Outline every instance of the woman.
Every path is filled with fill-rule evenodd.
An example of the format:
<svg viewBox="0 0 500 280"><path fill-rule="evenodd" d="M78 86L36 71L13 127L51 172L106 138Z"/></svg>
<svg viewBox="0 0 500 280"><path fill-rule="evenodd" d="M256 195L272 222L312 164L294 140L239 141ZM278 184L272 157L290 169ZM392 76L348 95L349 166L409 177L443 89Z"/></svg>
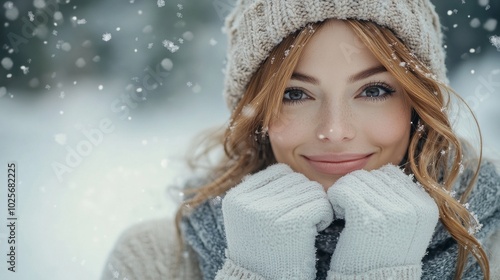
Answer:
<svg viewBox="0 0 500 280"><path fill-rule="evenodd" d="M110 259L102 279L339 279L500 279L490 264L500 263L498 233L500 226L500 179L493 166L463 147L452 128L447 114L452 91L447 86L439 21L430 1L282 1L240 1L226 22L230 42L225 96L232 113L230 123L223 136L213 136L225 150L225 157L197 187L186 191L192 195L177 214L178 237L165 221L144 224L131 229L121 238Z"/></svg>

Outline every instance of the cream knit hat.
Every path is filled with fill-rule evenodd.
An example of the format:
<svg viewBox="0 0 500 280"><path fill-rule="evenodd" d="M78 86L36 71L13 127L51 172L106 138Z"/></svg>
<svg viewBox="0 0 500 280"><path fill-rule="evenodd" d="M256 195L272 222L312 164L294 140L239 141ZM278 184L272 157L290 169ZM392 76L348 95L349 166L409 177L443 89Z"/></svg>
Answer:
<svg viewBox="0 0 500 280"><path fill-rule="evenodd" d="M260 65L267 57L272 49L290 34L302 28L309 23L321 21L331 18L342 19L355 19L371 21L388 28L393 31L422 62L431 70L438 80L448 84L446 76L445 53L442 44L442 36L440 23L433 4L428 0L238 0L236 7L226 19L226 29L229 41L224 95L229 109L234 109L241 98L250 79Z"/></svg>

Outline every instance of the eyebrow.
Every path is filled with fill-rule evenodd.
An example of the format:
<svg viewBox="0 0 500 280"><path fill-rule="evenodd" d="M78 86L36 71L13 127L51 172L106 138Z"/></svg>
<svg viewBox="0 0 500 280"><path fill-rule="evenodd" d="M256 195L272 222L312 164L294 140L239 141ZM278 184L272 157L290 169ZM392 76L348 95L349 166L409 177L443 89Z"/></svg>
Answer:
<svg viewBox="0 0 500 280"><path fill-rule="evenodd" d="M387 69L382 65L377 65L379 66L372 67L362 71L356 74L349 76L348 81L352 83L369 77L376 74L383 72L387 72ZM319 84L319 82L316 78L298 72L294 72L292 75L291 79L296 80L297 80L317 85Z"/></svg>

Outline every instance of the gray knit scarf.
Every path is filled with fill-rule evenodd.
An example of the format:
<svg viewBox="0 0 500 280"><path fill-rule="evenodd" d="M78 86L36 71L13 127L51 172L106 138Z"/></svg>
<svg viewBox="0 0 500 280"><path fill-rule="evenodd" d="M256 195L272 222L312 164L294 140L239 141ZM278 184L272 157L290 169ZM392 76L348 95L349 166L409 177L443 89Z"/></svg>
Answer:
<svg viewBox="0 0 500 280"><path fill-rule="evenodd" d="M182 232L187 244L196 252L201 271L205 280L213 280L218 270L222 268L224 261L226 244L221 205L222 197L215 197L202 204L185 216L181 224ZM484 163L481 168L477 184L469 198L469 210L475 213L483 228L476 234L476 238L482 242L492 233L500 227L500 178L495 169L494 165L490 163ZM439 221L426 255L422 260L423 268L422 279L453 279L458 251L458 245ZM326 229L318 233L315 244L317 251L317 261L316 265L317 273L316 279L326 279L331 257L334 251L340 234L344 227L344 220L336 220ZM483 274L477 262L471 257L466 266L462 279L470 280L477 279L483 279ZM472 172L464 172L456 186L456 191L459 196L472 176Z"/></svg>

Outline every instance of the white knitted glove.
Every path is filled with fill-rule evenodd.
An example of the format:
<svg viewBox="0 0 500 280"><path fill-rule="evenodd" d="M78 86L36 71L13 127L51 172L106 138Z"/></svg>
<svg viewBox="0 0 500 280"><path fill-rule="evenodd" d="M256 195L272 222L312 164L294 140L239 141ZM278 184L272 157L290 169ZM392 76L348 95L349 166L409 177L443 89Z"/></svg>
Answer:
<svg viewBox="0 0 500 280"><path fill-rule="evenodd" d="M346 225L340 236L332 258L327 279L420 279L421 273L421 261L426 251L437 223L439 214L437 206L434 201L425 190L413 182L411 178L394 165L387 165L377 170L372 171L358 170L340 178L328 191L328 196L332 204L336 218L345 219Z"/></svg>
<svg viewBox="0 0 500 280"><path fill-rule="evenodd" d="M316 260L315 237L318 232L326 228L333 221L333 210L322 186L318 183L307 179L304 175L293 172L291 168L284 164L275 164L253 175L248 176L238 185L229 191L222 201L222 208L227 242L226 259L224 266L217 274L217 279L314 279L316 272L315 266ZM260 276L249 276L249 272ZM228 275L232 277L223 277Z"/></svg>

